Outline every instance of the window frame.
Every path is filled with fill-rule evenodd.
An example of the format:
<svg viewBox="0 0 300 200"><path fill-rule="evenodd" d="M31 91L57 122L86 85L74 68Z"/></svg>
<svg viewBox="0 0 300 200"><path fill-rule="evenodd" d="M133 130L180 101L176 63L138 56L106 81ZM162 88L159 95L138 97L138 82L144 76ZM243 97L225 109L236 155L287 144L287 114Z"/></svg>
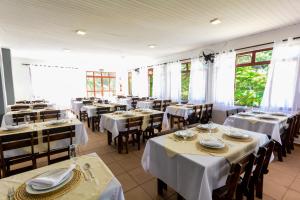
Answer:
<svg viewBox="0 0 300 200"><path fill-rule="evenodd" d="M105 93L111 93L115 94L116 92L116 86L115 84L115 88L111 88L111 79L115 79L115 83L116 81L116 73L114 72L108 72L90 71L86 71L86 80L89 78L93 79L93 90L88 90L88 87L86 83L86 88L87 96L89 96L89 93L93 93L94 97L96 97L96 93L100 93L103 98L104 94ZM96 87L95 80L100 78L101 82L100 90L96 90ZM104 81L103 80L104 78L108 78L108 90L105 90L103 86ZM90 73L94 74L92 75L88 74ZM107 74L109 75L104 75L104 73ZM114 76L112 75L109 74L114 74Z"/></svg>
<svg viewBox="0 0 300 200"><path fill-rule="evenodd" d="M148 76L148 91L149 97L152 97L153 95L153 68L148 68L148 72L147 70ZM150 81L151 80L152 80L152 84L151 86ZM150 87L152 86L152 88ZM152 95L151 93L152 91Z"/></svg>
<svg viewBox="0 0 300 200"><path fill-rule="evenodd" d="M190 83L190 79L191 63L191 59L186 59L188 60L181 61L181 79L182 79L182 75L184 74L188 76L189 78L189 85ZM182 80L181 82L181 97L180 97L182 102L188 101L188 96L187 99L183 99L182 96L183 92L182 91ZM183 65L185 69L183 70L182 71Z"/></svg>

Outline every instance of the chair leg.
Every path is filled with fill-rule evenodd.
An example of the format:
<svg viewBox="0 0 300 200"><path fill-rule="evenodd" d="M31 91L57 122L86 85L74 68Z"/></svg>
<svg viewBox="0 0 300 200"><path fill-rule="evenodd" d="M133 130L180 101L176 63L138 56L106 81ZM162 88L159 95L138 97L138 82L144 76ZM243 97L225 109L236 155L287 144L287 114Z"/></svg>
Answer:
<svg viewBox="0 0 300 200"><path fill-rule="evenodd" d="M108 145L111 145L112 141L112 133L108 131L107 133Z"/></svg>
<svg viewBox="0 0 300 200"><path fill-rule="evenodd" d="M127 133L125 137L125 142L126 152L128 155L128 139L129 135Z"/></svg>
<svg viewBox="0 0 300 200"><path fill-rule="evenodd" d="M162 180L158 179L157 180L157 191L159 196L163 197L163 193L164 189L167 190L167 184L165 184Z"/></svg>
<svg viewBox="0 0 300 200"><path fill-rule="evenodd" d="M264 175L260 175L262 176L260 177L257 184L256 185L256 197L262 199L263 197L263 179Z"/></svg>
<svg viewBox="0 0 300 200"><path fill-rule="evenodd" d="M283 147L279 146L277 152L278 156L278 160L282 162L283 161L282 154L282 148Z"/></svg>
<svg viewBox="0 0 300 200"><path fill-rule="evenodd" d="M178 192L177 195L177 200L184 200L184 199Z"/></svg>
<svg viewBox="0 0 300 200"><path fill-rule="evenodd" d="M140 138L141 132L138 132L137 134L137 138L138 150L140 150Z"/></svg>
<svg viewBox="0 0 300 200"><path fill-rule="evenodd" d="M122 151L122 146L123 140L122 142L122 137L120 134L118 137L118 145L117 143L118 147L118 153L121 153Z"/></svg>

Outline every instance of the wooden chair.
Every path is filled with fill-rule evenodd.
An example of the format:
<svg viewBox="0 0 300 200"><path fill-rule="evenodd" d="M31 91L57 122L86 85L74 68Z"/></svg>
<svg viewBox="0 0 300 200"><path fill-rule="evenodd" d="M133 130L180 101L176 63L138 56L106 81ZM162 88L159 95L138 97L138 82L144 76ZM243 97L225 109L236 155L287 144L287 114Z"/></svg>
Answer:
<svg viewBox="0 0 300 200"><path fill-rule="evenodd" d="M162 104L163 108L164 113L165 112L167 107L170 106L171 102L171 100L163 100L163 106Z"/></svg>
<svg viewBox="0 0 300 200"><path fill-rule="evenodd" d="M85 121L88 117L88 116L86 111L81 111L80 109L79 116L80 121ZM94 103L92 101L88 100L83 100L82 103L83 101L83 105L91 105ZM88 119L88 126L90 126L90 123Z"/></svg>
<svg viewBox="0 0 300 200"><path fill-rule="evenodd" d="M136 141L138 145L138 150L140 150L140 143L141 129L143 121L143 117L137 117L133 118L129 118L126 120L125 127L126 130L124 131L120 131L119 134L116 139L118 140L118 152L121 153L123 149L123 145L125 145L126 151L127 154L128 152L129 135L130 137L131 135L133 145L134 145ZM125 140L125 141L123 140L124 138Z"/></svg>
<svg viewBox="0 0 300 200"><path fill-rule="evenodd" d="M268 174L269 171L268 168L270 161L275 145L276 144L274 140L270 140L264 147L266 148L266 153L264 161L262 166L262 170L257 182L256 187L256 197L260 198L261 200L263 197L263 179L265 174Z"/></svg>
<svg viewBox="0 0 300 200"><path fill-rule="evenodd" d="M227 110L226 113L226 117L228 117L232 115L234 115L238 113L238 110L236 109L230 109L232 110Z"/></svg>
<svg viewBox="0 0 300 200"><path fill-rule="evenodd" d="M46 104L34 104L33 107L33 109L43 109L49 106Z"/></svg>
<svg viewBox="0 0 300 200"><path fill-rule="evenodd" d="M132 97L131 107L134 109L136 109L137 103L139 99L139 98L134 97L133 99Z"/></svg>
<svg viewBox="0 0 300 200"><path fill-rule="evenodd" d="M16 111L30 109L30 106L28 105L14 105L12 106L11 107L11 111Z"/></svg>
<svg viewBox="0 0 300 200"><path fill-rule="evenodd" d="M82 101L84 99L82 98L75 98L76 101Z"/></svg>
<svg viewBox="0 0 300 200"><path fill-rule="evenodd" d="M237 108L237 113L245 112L247 111L243 108Z"/></svg>
<svg viewBox="0 0 300 200"><path fill-rule="evenodd" d="M109 101L108 100L104 100L104 104L109 104Z"/></svg>
<svg viewBox="0 0 300 200"><path fill-rule="evenodd" d="M205 104L204 107L203 113L201 119L201 123L208 123L208 122L212 117L213 104Z"/></svg>
<svg viewBox="0 0 300 200"><path fill-rule="evenodd" d="M23 101L16 101L16 104L30 104L32 102L25 100L21 100Z"/></svg>
<svg viewBox="0 0 300 200"><path fill-rule="evenodd" d="M193 113L190 115L189 116L188 120L189 124L201 123L200 122L200 121L202 113L203 106L201 105L197 105L193 107Z"/></svg>
<svg viewBox="0 0 300 200"><path fill-rule="evenodd" d="M116 105L115 108L116 112L118 110L122 111L126 111L127 107L126 105Z"/></svg>
<svg viewBox="0 0 300 200"><path fill-rule="evenodd" d="M24 112L22 113L13 114L12 116L13 122L16 126L17 125L21 122L24 122L24 118L25 116L29 116L30 119L28 120L30 120L29 123L35 123L37 119L37 113L35 112Z"/></svg>
<svg viewBox="0 0 300 200"><path fill-rule="evenodd" d="M230 200L234 199L234 196L237 186L240 176L241 170L241 165L239 164L232 164L230 170L229 174L227 178L226 183L225 185L217 189L213 190L212 197L213 200Z"/></svg>
<svg viewBox="0 0 300 200"><path fill-rule="evenodd" d="M40 119L44 122L45 120L54 119L58 120L59 119L61 115L61 111L59 110L44 110L46 111L41 111L40 114Z"/></svg>
<svg viewBox="0 0 300 200"><path fill-rule="evenodd" d="M75 137L75 125L71 125L73 126L67 126L54 128L46 129L42 131L43 139L43 143L47 143L47 150L46 155L48 159L48 164L51 164L63 161L64 160L68 160L69 158L69 146L73 144L73 137ZM64 140L65 139L69 139L69 143L70 144L63 147L57 148L53 148L52 146L53 142L56 142L60 140ZM58 154L62 154L63 153L67 153L67 155L59 155L58 157ZM55 155L54 159L51 157Z"/></svg>
<svg viewBox="0 0 300 200"><path fill-rule="evenodd" d="M152 109L155 110L161 111L162 107L162 101L160 100L155 100L153 101L153 105Z"/></svg>
<svg viewBox="0 0 300 200"><path fill-rule="evenodd" d="M150 115L149 125L150 125L143 133L143 143L147 139L154 137L161 132L162 128L163 115L164 115L163 113L160 113L156 114ZM155 130L157 130L157 133L155 133Z"/></svg>
<svg viewBox="0 0 300 200"><path fill-rule="evenodd" d="M89 97L89 100L94 101L95 99L95 97Z"/></svg>
<svg viewBox="0 0 300 200"><path fill-rule="evenodd" d="M32 103L36 104L41 103L45 103L45 101L43 100L33 100Z"/></svg>
<svg viewBox="0 0 300 200"><path fill-rule="evenodd" d="M29 132L25 132L21 133L4 135L0 135L0 146L1 164L3 172L3 176L5 177L16 174L20 173L34 169L36 169L37 165L36 164L36 155L37 155L34 151L34 146L38 144L37 132L35 131L31 131ZM30 152L15 156L7 157L4 156L6 151L15 150L13 149L18 149L20 148L30 148ZM22 167L11 169L11 165L12 166L26 162L28 164L28 161L31 161L31 165L29 165L24 166L24 164L21 165Z"/></svg>
<svg viewBox="0 0 300 200"><path fill-rule="evenodd" d="M108 107L98 107L96 110L96 116L92 117L91 119L92 127L92 131L95 131L95 129L99 131L99 125L102 113L103 114L108 113L110 112L110 108Z"/></svg>
<svg viewBox="0 0 300 200"><path fill-rule="evenodd" d="M103 100L100 99L96 101L98 102L96 103L103 104Z"/></svg>
<svg viewBox="0 0 300 200"><path fill-rule="evenodd" d="M299 137L300 125L300 114L297 114L296 117L297 121L295 127L294 134L294 138L298 138Z"/></svg>

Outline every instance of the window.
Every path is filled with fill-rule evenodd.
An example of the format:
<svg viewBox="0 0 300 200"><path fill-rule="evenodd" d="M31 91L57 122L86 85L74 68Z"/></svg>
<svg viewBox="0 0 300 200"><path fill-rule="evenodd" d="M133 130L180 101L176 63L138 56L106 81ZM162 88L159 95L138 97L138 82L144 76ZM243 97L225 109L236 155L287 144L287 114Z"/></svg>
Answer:
<svg viewBox="0 0 300 200"><path fill-rule="evenodd" d="M113 72L101 72L91 71L87 71L86 74L86 80L87 96L90 97L97 97L110 96L115 95L116 87L116 74Z"/></svg>
<svg viewBox="0 0 300 200"><path fill-rule="evenodd" d="M272 48L267 48L269 49L265 49L248 52L237 54L236 61L235 84L235 104L245 106L259 106L261 103L266 83L269 66L272 55Z"/></svg>
<svg viewBox="0 0 300 200"><path fill-rule="evenodd" d="M191 62L189 61L185 62L184 61L181 65L181 98L183 101L187 101L188 99L189 90L190 74Z"/></svg>
<svg viewBox="0 0 300 200"><path fill-rule="evenodd" d="M148 80L149 92L149 96L152 97L153 95L153 68L149 68L148 71Z"/></svg>
<svg viewBox="0 0 300 200"><path fill-rule="evenodd" d="M128 72L128 95L132 95L132 72Z"/></svg>

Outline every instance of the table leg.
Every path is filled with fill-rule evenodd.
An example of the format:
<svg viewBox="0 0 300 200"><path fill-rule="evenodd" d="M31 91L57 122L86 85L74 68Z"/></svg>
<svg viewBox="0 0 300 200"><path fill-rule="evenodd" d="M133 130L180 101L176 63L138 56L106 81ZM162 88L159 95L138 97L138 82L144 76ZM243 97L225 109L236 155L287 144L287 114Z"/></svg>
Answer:
<svg viewBox="0 0 300 200"><path fill-rule="evenodd" d="M108 131L107 132L108 145L111 145L112 141L112 133Z"/></svg>
<svg viewBox="0 0 300 200"><path fill-rule="evenodd" d="M161 180L157 178L157 189L158 195L163 196L163 191L164 189L167 190L167 184L166 184Z"/></svg>
<svg viewBox="0 0 300 200"><path fill-rule="evenodd" d="M91 121L92 130L94 133L95 129L95 117L90 117L92 118L89 118L90 123Z"/></svg>

